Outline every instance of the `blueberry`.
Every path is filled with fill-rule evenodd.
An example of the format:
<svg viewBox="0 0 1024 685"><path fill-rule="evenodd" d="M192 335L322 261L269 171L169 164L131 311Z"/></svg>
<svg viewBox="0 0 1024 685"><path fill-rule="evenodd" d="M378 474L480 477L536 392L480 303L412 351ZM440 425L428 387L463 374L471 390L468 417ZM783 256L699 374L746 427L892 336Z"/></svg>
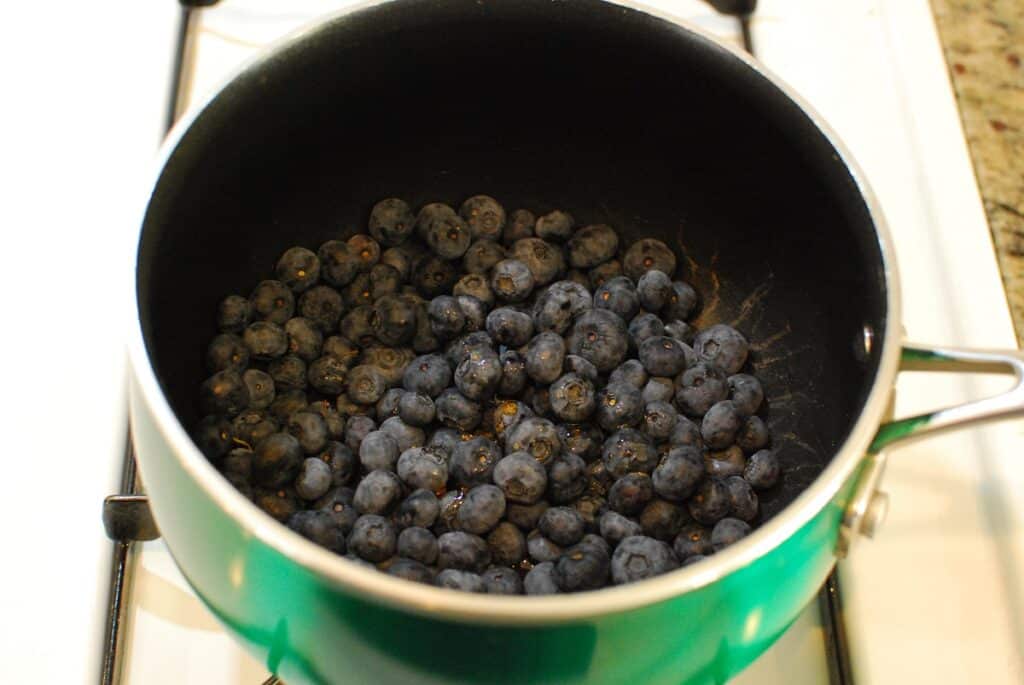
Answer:
<svg viewBox="0 0 1024 685"><path fill-rule="evenodd" d="M359 447L359 461L367 471L376 470L394 471L399 457L399 450L397 442L388 434L380 430L376 430L369 433L363 438Z"/></svg>
<svg viewBox="0 0 1024 685"><path fill-rule="evenodd" d="M508 257L505 249L499 244L490 240L481 239L471 244L461 259L464 271L471 276L482 277L498 263ZM490 285L487 290L490 291Z"/></svg>
<svg viewBox="0 0 1024 685"><path fill-rule="evenodd" d="M602 429L609 432L638 425L643 418L644 406L641 393L637 388L630 384L622 382L615 382L610 379L608 383L598 396L597 405L594 414L594 419Z"/></svg>
<svg viewBox="0 0 1024 685"><path fill-rule="evenodd" d="M686 369L686 359L683 344L673 338L662 336L655 336L644 340L638 347L638 356L645 369L653 376L675 376Z"/></svg>
<svg viewBox="0 0 1024 685"><path fill-rule="evenodd" d="M376 403L375 408L375 415L378 420L382 420L399 415L399 402L406 392L400 388L389 388Z"/></svg>
<svg viewBox="0 0 1024 685"><path fill-rule="evenodd" d="M469 571L476 573L482 572L490 563L491 557L487 544L483 539L476 535L460 531L453 531L441 535L438 539L438 555L437 564L440 569L455 569Z"/></svg>
<svg viewBox="0 0 1024 685"><path fill-rule="evenodd" d="M687 503L691 515L697 522L710 526L728 515L731 505L728 490L720 480L714 479L706 479Z"/></svg>
<svg viewBox="0 0 1024 685"><path fill-rule="evenodd" d="M456 299L460 308L465 316L465 330L469 332L481 331L485 328L486 318L489 312L489 308L482 301L471 295L456 295Z"/></svg>
<svg viewBox="0 0 1024 685"><path fill-rule="evenodd" d="M336 395L346 390L350 385L351 378L349 369L334 357L322 356L309 364L306 375L310 385L317 391L326 395Z"/></svg>
<svg viewBox="0 0 1024 685"><path fill-rule="evenodd" d="M620 364L625 358L628 348L628 334L625 324L619 316L608 310L588 310L579 316L574 323L567 341L568 345L568 352L582 357L589 361L602 373L610 372Z"/></svg>
<svg viewBox="0 0 1024 685"><path fill-rule="evenodd" d="M606 309L612 311L625 321L629 321L639 313L640 305L634 284L629 278L618 276L605 280L594 292L593 305L595 309Z"/></svg>
<svg viewBox="0 0 1024 685"><path fill-rule="evenodd" d="M338 440L343 437L345 420L334 408L329 400L320 400L310 403L308 407L310 411L317 413L324 421L327 431L330 440Z"/></svg>
<svg viewBox="0 0 1024 685"><path fill-rule="evenodd" d="M376 422L370 417L363 415L355 415L348 418L346 422L345 435L345 444L352 452L358 454L360 449L361 443L366 436L377 428Z"/></svg>
<svg viewBox="0 0 1024 685"><path fill-rule="evenodd" d="M444 357L440 355L425 355L415 358L408 366L403 374L402 383L405 389L411 392L420 393L432 398L436 397L451 383L452 371Z"/></svg>
<svg viewBox="0 0 1024 685"><path fill-rule="evenodd" d="M454 296L466 295L474 297L484 304L488 309L494 305L495 297L490 285L489 280L484 273L469 273L459 279L453 287L452 292Z"/></svg>
<svg viewBox="0 0 1024 685"><path fill-rule="evenodd" d="M509 503L532 504L541 498L547 486L547 474L543 466L527 452L514 452L501 459L495 464L492 475L494 483L501 489Z"/></svg>
<svg viewBox="0 0 1024 685"><path fill-rule="evenodd" d="M454 382L456 387L462 395L470 400L479 401L488 399L493 396L500 382L502 370L500 360L496 352L488 348L472 349L458 365L454 374ZM527 361L527 371L530 365Z"/></svg>
<svg viewBox="0 0 1024 685"><path fill-rule="evenodd" d="M368 317L369 328L372 334L382 343L389 346L397 346L409 343L415 335L417 323L417 312L415 307L400 296L394 295L386 295L377 299ZM370 333L361 332L362 336L369 337Z"/></svg>
<svg viewBox="0 0 1024 685"><path fill-rule="evenodd" d="M560 210L555 210L537 218L535 226L535 235L541 239L561 242L569 239L573 232L574 220L572 216L567 212Z"/></svg>
<svg viewBox="0 0 1024 685"><path fill-rule="evenodd" d="M642 534L643 530L641 526L638 522L623 515L613 510L608 510L600 517L600 532L602 537L613 547L618 545L624 538Z"/></svg>
<svg viewBox="0 0 1024 685"><path fill-rule="evenodd" d="M590 287L595 290L611 279L623 276L622 265L618 260L614 259L592 268L588 272L588 278L590 283Z"/></svg>
<svg viewBox="0 0 1024 685"><path fill-rule="evenodd" d="M393 472L381 470L373 470L363 477L356 488L353 503L357 510L362 514L373 514L384 515L391 511L401 499L402 487L399 479Z"/></svg>
<svg viewBox="0 0 1024 685"><path fill-rule="evenodd" d="M550 388L550 395L553 413L563 420L571 422L578 422L585 421L594 410L596 403L593 385L590 381L581 378L575 374L569 373L558 379Z"/></svg>
<svg viewBox="0 0 1024 685"><path fill-rule="evenodd" d="M401 398L398 405L398 414L406 424L421 427L425 427L431 424L435 417L435 409L433 400L425 394L406 392L402 392Z"/></svg>
<svg viewBox="0 0 1024 685"><path fill-rule="evenodd" d="M234 476L246 482L250 481L252 476L252 463L254 454L251 450L244 448L233 448L224 457L220 467L222 472L226 477L230 476Z"/></svg>
<svg viewBox="0 0 1024 685"><path fill-rule="evenodd" d="M436 493L444 489L449 473L447 461L443 453L438 448L424 447L412 447L402 452L397 461L397 472L400 479L410 488L421 489Z"/></svg>
<svg viewBox="0 0 1024 685"><path fill-rule="evenodd" d="M224 370L215 373L202 383L200 390L200 409L205 414L221 414L229 416L234 416L249 406L249 397L248 387L243 380L241 374L233 370Z"/></svg>
<svg viewBox="0 0 1024 685"><path fill-rule="evenodd" d="M292 515L299 510L299 505L294 493L284 489L272 489L268 490L255 490L254 502L257 506L276 520L282 523L286 523Z"/></svg>
<svg viewBox="0 0 1024 685"><path fill-rule="evenodd" d="M520 595L524 593L523 583L517 572L510 568L494 567L489 567L481 576L485 589L488 594L510 595Z"/></svg>
<svg viewBox="0 0 1024 685"><path fill-rule="evenodd" d="M318 457L331 468L333 485L337 486L347 484L356 471L357 459L353 451L338 441L329 441Z"/></svg>
<svg viewBox="0 0 1024 685"><path fill-rule="evenodd" d="M637 282L647 273L653 270L670 276L675 273L676 265L676 258L672 250L662 241L651 238L642 238L629 246L623 257L623 266L625 275Z"/></svg>
<svg viewBox="0 0 1024 685"><path fill-rule="evenodd" d="M600 429L591 423L559 425L557 429L562 451L576 455L586 462L591 462L601 456L602 445L604 440L604 436Z"/></svg>
<svg viewBox="0 0 1024 685"><path fill-rule="evenodd" d="M322 285L317 285L304 292L299 298L298 309L302 317L310 321L324 333L329 333L336 329L344 309L344 303L341 295L331 287Z"/></svg>
<svg viewBox="0 0 1024 685"><path fill-rule="evenodd" d="M381 373L388 387L394 387L401 384L405 370L416 356L412 348L398 347L400 348L375 345L364 349L361 360L362 364L372 366Z"/></svg>
<svg viewBox="0 0 1024 685"><path fill-rule="evenodd" d="M339 554L346 553L345 534L335 523L330 514L326 512L313 510L302 510L291 514L287 521L288 527L299 534L317 544Z"/></svg>
<svg viewBox="0 0 1024 685"><path fill-rule="evenodd" d="M406 527L397 535L396 553L401 557L415 560L423 564L432 564L436 561L438 554L438 545L436 537L425 527Z"/></svg>
<svg viewBox="0 0 1024 685"><path fill-rule="evenodd" d="M410 282L423 297L430 298L443 294L449 293L460 275L454 263L432 254L421 255L414 263Z"/></svg>
<svg viewBox="0 0 1024 685"><path fill-rule="evenodd" d="M670 403L663 401L656 401L646 404L641 425L641 430L656 443L664 442L670 438L672 434L679 416L675 409Z"/></svg>
<svg viewBox="0 0 1024 685"><path fill-rule="evenodd" d="M397 198L388 198L376 203L371 210L368 227L370 235L379 243L386 246L395 246L400 245L408 239L414 228L415 220L410 207L405 201Z"/></svg>
<svg viewBox="0 0 1024 685"><path fill-rule="evenodd" d="M677 320L684 321L692 315L697 305L698 297L696 292L690 285L680 281L672 282L672 292L665 306L659 311L664 321L672 321Z"/></svg>
<svg viewBox="0 0 1024 685"><path fill-rule="evenodd" d="M708 475L714 477L721 478L742 475L746 462L742 450L734 445L724 450L705 452L705 470Z"/></svg>
<svg viewBox="0 0 1024 685"><path fill-rule="evenodd" d="M492 241L496 241L500 239L506 223L506 213L504 209L494 198L484 195L479 195L468 198L460 207L459 214L468 224L473 239L486 239Z"/></svg>
<svg viewBox="0 0 1024 685"><path fill-rule="evenodd" d="M321 416L313 411L298 411L289 416L286 425L286 430L299 441L300 446L306 454L315 454L323 450L328 441L328 437L326 425Z"/></svg>
<svg viewBox="0 0 1024 685"><path fill-rule="evenodd" d="M570 592L592 590L598 589L606 585L610 570L610 555L601 549L586 545L578 545L565 551L555 563L554 578L561 591Z"/></svg>
<svg viewBox="0 0 1024 685"><path fill-rule="evenodd" d="M296 390L304 390L307 385L307 367L305 362L298 356L291 354L287 354L270 362L267 367L267 372L273 380L275 389L283 391Z"/></svg>
<svg viewBox="0 0 1024 685"><path fill-rule="evenodd" d="M439 514L439 502L434 492L423 488L415 490L399 504L394 516L396 524L403 528L415 527L428 528L433 525ZM402 552L400 548L399 552L401 556L413 556ZM433 563L433 559L428 561L414 557L426 563Z"/></svg>
<svg viewBox="0 0 1024 685"><path fill-rule="evenodd" d="M217 328L222 332L240 334L248 325L251 319L251 307L247 298L237 295L229 295L219 303L217 313Z"/></svg>
<svg viewBox="0 0 1024 685"><path fill-rule="evenodd" d="M502 457L501 451L494 442L484 437L480 436L459 443L452 451L449 468L451 476L457 484L468 487L490 483L496 465Z"/></svg>
<svg viewBox="0 0 1024 685"><path fill-rule="evenodd" d="M479 404L467 398L454 388L449 388L441 393L435 400L435 405L437 420L445 426L466 432L474 429L481 422L482 414Z"/></svg>
<svg viewBox="0 0 1024 685"><path fill-rule="evenodd" d="M642 307L651 312L657 312L663 309L670 299L673 293L672 279L665 272L655 269L649 269L642 274L637 281L637 293Z"/></svg>
<svg viewBox="0 0 1024 685"><path fill-rule="evenodd" d="M398 445L400 453L415 447L424 446L426 439L426 434L421 428L407 424L399 417L390 417L381 422L380 426L380 430L388 434L395 440Z"/></svg>
<svg viewBox="0 0 1024 685"><path fill-rule="evenodd" d="M608 378L608 384L624 385L629 386L639 391L645 386L649 378L648 373L638 359L628 359L612 371Z"/></svg>
<svg viewBox="0 0 1024 685"><path fill-rule="evenodd" d="M432 203L423 207L417 216L415 224L417 233L432 251L444 260L452 260L461 257L466 251L472 239L471 231L467 222L457 215L452 208L441 203Z"/></svg>
<svg viewBox="0 0 1024 685"><path fill-rule="evenodd" d="M296 293L303 292L315 284L319 280L320 272L320 263L316 254L303 247L296 246L288 249L279 259L276 265L276 275L279 281Z"/></svg>
<svg viewBox="0 0 1024 685"><path fill-rule="evenodd" d="M541 595L558 594L560 591L557 583L555 579L555 564L550 561L536 564L527 574L523 580L523 585L525 594L530 595Z"/></svg>
<svg viewBox="0 0 1024 685"><path fill-rule="evenodd" d="M730 398L738 410L745 416L750 416L756 413L764 398L763 389L757 378L748 374L736 374L728 377L727 381L730 391Z"/></svg>
<svg viewBox="0 0 1024 685"><path fill-rule="evenodd" d="M347 393L352 400L361 404L374 404L382 397L387 388L387 382L382 373L375 367L364 364L355 367L348 372L348 380Z"/></svg>
<svg viewBox="0 0 1024 685"><path fill-rule="evenodd" d="M583 493L587 485L587 476L586 463L578 456L568 453L561 454L554 458L548 466L548 480L547 499L554 504L565 504L573 501Z"/></svg>
<svg viewBox="0 0 1024 685"><path fill-rule="evenodd" d="M626 428L614 433L606 440L602 448L602 460L609 474L614 478L620 478L631 472L651 473L658 464L658 453L647 437L642 433L634 429Z"/></svg>
<svg viewBox="0 0 1024 685"><path fill-rule="evenodd" d="M528 378L526 371L525 360L522 355L514 350L504 350L499 356L502 374L497 390L498 395L507 397L517 395L525 388Z"/></svg>
<svg viewBox="0 0 1024 685"><path fill-rule="evenodd" d="M545 500L542 499L532 504L525 504L507 503L506 510L506 519L515 525L521 530L526 531L531 531L535 529L540 517L543 513L551 505Z"/></svg>
<svg viewBox="0 0 1024 685"><path fill-rule="evenodd" d="M332 486L332 474L330 466L325 463L320 459L315 457L308 457L303 461L298 475L295 482L295 486L298 496L305 500L315 500L323 496Z"/></svg>
<svg viewBox="0 0 1024 685"><path fill-rule="evenodd" d="M407 281L411 275L412 267L415 255L415 249L407 245L399 247L392 247L387 249L382 252L380 260L380 264L385 264L395 269L398 273L402 281Z"/></svg>
<svg viewBox="0 0 1024 685"><path fill-rule="evenodd" d="M538 417L530 417L520 421L505 432L505 449L506 453L525 451L542 464L547 465L559 454L561 446L557 430L552 422L546 419Z"/></svg>
<svg viewBox="0 0 1024 685"><path fill-rule="evenodd" d="M286 433L274 433L263 440L256 447L252 463L252 473L254 481L258 484L270 488L279 488L289 484L294 480L300 468L304 458L300 444L294 437Z"/></svg>
<svg viewBox="0 0 1024 685"><path fill-rule="evenodd" d="M727 399L716 403L708 409L703 418L701 425L701 434L705 445L712 449L724 449L733 443L743 421L743 417L732 402Z"/></svg>
<svg viewBox="0 0 1024 685"><path fill-rule="evenodd" d="M505 400L496 405L492 414L492 419L491 424L493 427L495 435L502 437L506 430L522 419L534 416L534 411L521 402L513 400Z"/></svg>
<svg viewBox="0 0 1024 685"><path fill-rule="evenodd" d="M445 358L453 369L457 367L473 350L492 352L494 349L494 342L485 331L476 331L462 336L449 344L445 351Z"/></svg>
<svg viewBox="0 0 1024 685"><path fill-rule="evenodd" d="M460 432L454 429L445 427L441 427L433 431L427 443L426 447L438 448L449 458L455 446L462 440Z"/></svg>
<svg viewBox="0 0 1024 685"><path fill-rule="evenodd" d="M435 336L442 340L447 340L455 337L462 333L466 325L466 317L455 298L447 295L442 295L432 299L428 305L427 311L430 319L431 329Z"/></svg>
<svg viewBox="0 0 1024 685"><path fill-rule="evenodd" d="M495 527L504 515L506 504L502 490L494 485L486 484L474 487L468 491L456 515L457 522L459 529L477 535L483 535Z"/></svg>
<svg viewBox="0 0 1024 685"><path fill-rule="evenodd" d="M293 315L295 308L295 300L292 291L282 282L275 280L266 280L259 283L250 295L251 315L253 319L267 321L281 326Z"/></svg>
<svg viewBox="0 0 1024 685"><path fill-rule="evenodd" d="M269 360L282 356L288 349L288 339L284 329L274 323L263 321L258 321L249 325L243 333L243 341L253 359L260 360Z"/></svg>
<svg viewBox="0 0 1024 685"><path fill-rule="evenodd" d="M748 522L753 521L757 516L759 505L759 500L751 485L743 478L739 476L730 476L723 481L729 493L730 505L730 515L741 520Z"/></svg>
<svg viewBox="0 0 1024 685"><path fill-rule="evenodd" d="M584 534L584 521L582 517L575 509L568 507L553 507L545 511L538 522L538 530L546 537L555 543L564 547L573 545L580 541Z"/></svg>
<svg viewBox="0 0 1024 685"><path fill-rule="evenodd" d="M710 555L713 551L711 543L711 532L703 526L697 523L688 523L681 528L673 543L674 552L679 559L685 562L688 558L699 555L703 556Z"/></svg>
<svg viewBox="0 0 1024 685"><path fill-rule="evenodd" d="M348 539L348 548L362 559L370 562L379 563L393 556L396 548L396 532L392 523L379 515L369 514L364 514L356 520Z"/></svg>
<svg viewBox="0 0 1024 685"><path fill-rule="evenodd" d="M750 525L745 522L735 518L724 518L714 525L711 534L711 542L713 549L717 552L738 541L750 533L751 529Z"/></svg>
<svg viewBox="0 0 1024 685"><path fill-rule="evenodd" d="M492 563L508 566L517 564L526 558L526 540L522 532L514 525L505 520L496 525L486 538L492 557Z"/></svg>
<svg viewBox="0 0 1024 685"><path fill-rule="evenodd" d="M341 289L341 296L344 307L348 309L352 309L358 307L371 307L374 301L371 279L369 273L361 273L347 286Z"/></svg>
<svg viewBox="0 0 1024 685"><path fill-rule="evenodd" d="M248 365L249 359L249 351L241 337L230 333L223 333L216 336L207 348L206 361L207 368L210 373L226 370L232 370L240 373L244 371Z"/></svg>
<svg viewBox="0 0 1024 685"><path fill-rule="evenodd" d="M530 387L528 395L524 395L523 399L530 402L530 406L536 416L540 416L546 418L554 418L551 404L550 389L545 387Z"/></svg>
<svg viewBox="0 0 1024 685"><path fill-rule="evenodd" d="M567 252L570 265L575 268L589 269L609 260L616 254L619 244L618 234L609 226L599 224L587 226L574 232L567 244Z"/></svg>
<svg viewBox="0 0 1024 685"><path fill-rule="evenodd" d="M774 451L763 449L750 456L742 476L756 489L762 490L770 488L776 484L780 475L780 465L777 455Z"/></svg>
<svg viewBox="0 0 1024 685"><path fill-rule="evenodd" d="M452 568L440 570L434 582L439 587L467 592L480 593L485 593L487 590L483 580L479 574Z"/></svg>
<svg viewBox="0 0 1024 685"><path fill-rule="evenodd" d="M365 305L359 305L348 312L340 320L339 328L342 335L345 339L352 341L361 346L366 346L372 344L376 337L373 323L381 321L379 313L369 306Z"/></svg>
<svg viewBox="0 0 1024 685"><path fill-rule="evenodd" d="M698 363L681 374L677 379L676 403L682 411L692 416L703 416L715 403L725 400L728 394L728 388L724 372L716 366L705 363Z"/></svg>
<svg viewBox="0 0 1024 685"><path fill-rule="evenodd" d="M319 247L317 254L321 267L321 278L327 283L336 287L343 287L349 284L360 271L360 260L345 242L338 240L332 240L324 243Z"/></svg>
<svg viewBox="0 0 1024 685"><path fill-rule="evenodd" d="M566 373L572 373L596 386L599 380L599 373L597 369L591 362L584 358L577 355L567 355L563 363L563 368Z"/></svg>
<svg viewBox="0 0 1024 685"><path fill-rule="evenodd" d="M704 463L700 451L692 447L685 446L672 448L654 471L652 477L654 489L660 497L672 501L683 501L692 495L696 486L704 474Z"/></svg>
<svg viewBox="0 0 1024 685"><path fill-rule="evenodd" d="M493 267L491 279L491 287L498 300L508 302L521 302L529 296L535 286L535 278L527 265L518 259L504 259Z"/></svg>
<svg viewBox="0 0 1024 685"><path fill-rule="evenodd" d="M728 374L737 374L747 359L749 346L747 341L741 333L732 327L722 324L717 324L698 333L694 340L694 349L700 359L705 362L714 364L722 369Z"/></svg>
<svg viewBox="0 0 1024 685"><path fill-rule="evenodd" d="M698 554L692 556L685 560L680 563L680 567L687 567L696 563L702 561L707 558L705 555Z"/></svg>
<svg viewBox="0 0 1024 685"><path fill-rule="evenodd" d="M665 335L672 337L684 343L691 343L695 334L695 329L684 321L677 319L673 319L665 323ZM692 363L697 363L696 353L689 348L693 361ZM690 362L690 358L688 355L688 365L692 365Z"/></svg>
<svg viewBox="0 0 1024 685"><path fill-rule="evenodd" d="M536 219L535 215L527 209L516 209L509 215L502 233L501 241L506 245L511 245L520 239L534 236Z"/></svg>
<svg viewBox="0 0 1024 685"><path fill-rule="evenodd" d="M736 437L736 444L745 452L749 454L756 452L767 445L769 440L769 435L767 427L759 417L755 416L750 416L745 420Z"/></svg>
<svg viewBox="0 0 1024 685"><path fill-rule="evenodd" d="M278 393L268 409L276 421L283 424L294 413L308 408L308 402L305 392L300 390L291 390Z"/></svg>
<svg viewBox="0 0 1024 685"><path fill-rule="evenodd" d="M491 311L486 318L486 330L496 343L510 347L519 347L529 342L533 334L533 321L528 314L509 307L500 307Z"/></svg>
<svg viewBox="0 0 1024 685"><path fill-rule="evenodd" d="M445 492L438 500L438 516L432 528L433 533L439 536L445 533L452 532L457 529L457 523L456 519L459 508L465 496L466 488L454 488Z"/></svg>
<svg viewBox="0 0 1024 685"><path fill-rule="evenodd" d="M592 494L600 496L605 496L613 483L615 479L608 471L602 460L598 459L587 464L587 491Z"/></svg>
<svg viewBox="0 0 1024 685"><path fill-rule="evenodd" d="M565 267L563 252L558 246L536 237L530 237L516 241L510 250L511 258L519 261L526 265L533 277L535 286L541 286L552 282L564 271Z"/></svg>
<svg viewBox="0 0 1024 685"><path fill-rule="evenodd" d="M294 317L285 323L284 328L288 338L288 352L297 356L307 362L318 358L321 354L323 346L323 334L311 321L302 317Z"/></svg>
<svg viewBox="0 0 1024 685"><path fill-rule="evenodd" d="M381 251L380 246L373 238L364 234L356 234L349 238L345 243L357 261L359 273L368 273L379 261Z"/></svg>
<svg viewBox="0 0 1024 685"><path fill-rule="evenodd" d="M664 542L640 535L628 537L622 540L616 548L611 560L611 576L614 584L622 584L639 581L671 571L678 567L678 561L672 549Z"/></svg>
<svg viewBox="0 0 1024 685"><path fill-rule="evenodd" d="M431 585L435 583L435 575L432 569L420 562L410 558L399 557L391 561L386 567L381 567L387 574L396 577L415 582Z"/></svg>
<svg viewBox="0 0 1024 685"><path fill-rule="evenodd" d="M646 505L639 515L638 519L646 536L667 542L671 542L675 537L685 522L689 521L689 516L686 510L681 506L659 498L655 498Z"/></svg>
<svg viewBox="0 0 1024 685"><path fill-rule="evenodd" d="M550 384L561 376L565 353L565 341L555 332L542 332L535 336L527 345L525 358L526 364L526 371L532 380L540 384Z"/></svg>
<svg viewBox="0 0 1024 685"><path fill-rule="evenodd" d="M664 325L660 318L656 315L651 313L641 312L632 319L628 326L628 332L633 345L638 348L645 341L651 338L662 336L664 332Z"/></svg>
<svg viewBox="0 0 1024 685"><path fill-rule="evenodd" d="M199 423L193 434L194 441L204 455L213 462L228 452L232 445L232 425L221 415L210 415L204 417Z"/></svg>
<svg viewBox="0 0 1024 685"><path fill-rule="evenodd" d="M641 393L642 399L646 404L663 401L670 402L674 399L675 393L675 387L672 379L663 377L651 377L643 388Z"/></svg>
<svg viewBox="0 0 1024 685"><path fill-rule="evenodd" d="M359 516L352 504L354 492L350 487L335 487L314 503L313 505L316 510L327 512L332 518L337 526L348 536Z"/></svg>
<svg viewBox="0 0 1024 685"><path fill-rule="evenodd" d="M552 541L544 536L538 531L534 530L527 536L526 541L528 556L534 563L555 562L562 552L562 548Z"/></svg>
<svg viewBox="0 0 1024 685"><path fill-rule="evenodd" d="M611 510L627 516L638 514L654 496L654 489L651 477L644 473L629 473L615 480L608 493L608 504Z"/></svg>

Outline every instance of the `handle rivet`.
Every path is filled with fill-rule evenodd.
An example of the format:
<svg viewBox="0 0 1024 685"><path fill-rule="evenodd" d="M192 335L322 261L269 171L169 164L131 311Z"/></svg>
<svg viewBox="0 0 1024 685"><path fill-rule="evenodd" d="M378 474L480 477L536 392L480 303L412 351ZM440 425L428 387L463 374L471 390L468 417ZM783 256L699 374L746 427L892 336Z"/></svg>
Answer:
<svg viewBox="0 0 1024 685"><path fill-rule="evenodd" d="M861 526L861 530L862 534L869 538L873 538L885 520L889 509L889 497L886 492L876 491L872 496L865 511Z"/></svg>

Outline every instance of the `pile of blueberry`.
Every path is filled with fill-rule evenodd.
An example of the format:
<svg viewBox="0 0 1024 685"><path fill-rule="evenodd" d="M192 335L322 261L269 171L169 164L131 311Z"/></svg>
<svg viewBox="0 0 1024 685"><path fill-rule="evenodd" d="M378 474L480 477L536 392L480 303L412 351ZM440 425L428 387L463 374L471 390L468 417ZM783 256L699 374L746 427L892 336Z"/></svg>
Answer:
<svg viewBox="0 0 1024 685"><path fill-rule="evenodd" d="M703 559L746 535L759 516L757 490L774 487L781 471L759 411L764 396L758 379L743 372L749 344L739 331L722 323L697 331L689 324L699 297L689 284L674 279L677 257L661 240L644 238L625 246L609 225L578 226L567 212L505 211L495 199L481 195L465 200L458 212L443 203L426 204L416 215L402 199L384 199L372 209L367 233L325 243L316 251L293 246L279 258L274 279L259 282L248 297L230 295L218 306L218 333L207 349L208 378L200 389L203 418L194 434L197 444L232 484L269 514L305 537L347 558L405 579L474 592L542 594L581 591L645 579Z"/></svg>

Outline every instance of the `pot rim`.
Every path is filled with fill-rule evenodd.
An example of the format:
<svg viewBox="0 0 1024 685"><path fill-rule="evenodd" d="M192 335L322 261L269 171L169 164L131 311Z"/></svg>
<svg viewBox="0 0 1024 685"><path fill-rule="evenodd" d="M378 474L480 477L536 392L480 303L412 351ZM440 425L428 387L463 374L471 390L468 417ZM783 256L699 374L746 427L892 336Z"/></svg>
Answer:
<svg viewBox="0 0 1024 685"><path fill-rule="evenodd" d="M899 366L901 305L894 247L878 202L848 149L823 119L799 94L746 53L724 43L691 22L633 0L614 0L614 4L666 21L692 33L726 53L769 82L799 106L835 150L851 176L868 209L879 245L887 289L885 331L876 341L881 345L878 369L860 416L823 472L802 493L774 517L740 541L702 562L636 583L589 592L542 596L502 596L466 593L414 583L365 568L311 542L270 517L231 485L200 452L171 408L156 377L144 343L137 288L138 248L132 257L131 284L132 309L135 320L128 337L129 359L141 397L184 471L243 529L244 534L270 547L336 587L373 601L433 618L466 622L524 626L567 622L639 609L707 586L764 557L825 508L856 469L881 423ZM367 0L323 17L274 42L237 68L197 106L193 107L176 123L161 147L138 226L139 240L149 206L166 164L190 128L233 79L259 70L285 49L350 14L394 0Z"/></svg>

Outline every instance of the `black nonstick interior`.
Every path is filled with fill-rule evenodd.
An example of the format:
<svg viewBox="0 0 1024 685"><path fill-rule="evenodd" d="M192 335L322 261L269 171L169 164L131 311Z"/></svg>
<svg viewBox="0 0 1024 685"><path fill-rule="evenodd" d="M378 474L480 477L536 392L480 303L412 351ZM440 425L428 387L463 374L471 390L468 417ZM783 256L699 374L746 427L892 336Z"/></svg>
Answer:
<svg viewBox="0 0 1024 685"><path fill-rule="evenodd" d="M270 274L278 255L293 244L310 246L363 231L373 202L394 195L419 205L433 200L455 204L474 193L492 194L508 208L567 209L582 223L609 222L625 239L658 236L682 256L680 274L705 294L700 323L732 322L753 342L752 367L765 384L772 433L788 477L761 505L766 514L774 513L804 488L826 464L859 413L877 368L878 350L864 362L853 351L865 323L884 330L886 287L877 236L863 198L841 159L804 112L762 76L710 41L661 19L594 0L406 0L380 5L327 23L237 78L197 117L172 153L154 192L139 244L138 293L144 334L153 366L173 407L187 429L196 423L196 390L204 375L203 351L213 334L215 306L227 293L243 293Z"/></svg>

